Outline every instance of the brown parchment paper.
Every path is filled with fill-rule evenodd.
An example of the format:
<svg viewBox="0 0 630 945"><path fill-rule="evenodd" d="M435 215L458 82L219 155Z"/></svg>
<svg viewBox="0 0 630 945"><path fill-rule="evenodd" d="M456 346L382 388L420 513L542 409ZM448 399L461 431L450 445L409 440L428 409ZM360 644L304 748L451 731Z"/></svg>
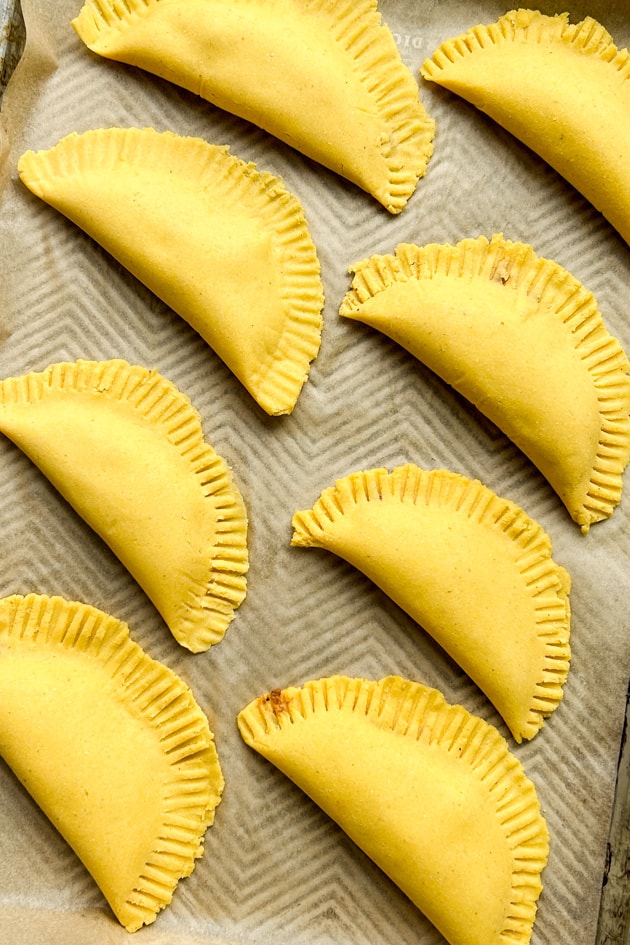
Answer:
<svg viewBox="0 0 630 945"><path fill-rule="evenodd" d="M532 743L512 747L537 787L552 840L533 941L538 945L594 943L630 659L627 607L630 493L613 515L584 538L534 467L483 417L391 341L361 325L340 320L336 311L349 284L348 265L376 252L390 252L400 242L443 242L498 232L532 244L538 254L557 260L594 292L609 330L630 350L630 250L593 208L538 158L476 110L442 90L421 83L421 99L437 123L435 151L426 176L400 217L391 217L367 196L261 131L144 72L92 56L69 26L82 0L23 0L29 44L3 101L3 190L0 211L0 372L3 377L43 369L53 361L118 357L157 368L189 395L202 416L206 437L229 463L249 508L251 564L248 596L222 642L206 654L190 655L175 643L152 606L116 559L15 447L0 442L0 594L39 592L85 600L127 621L134 639L186 679L211 720L227 785L201 861L154 925L136 934L139 942L197 945L346 945L438 945L440 934L304 795L241 742L235 723L236 712L261 692L337 672L374 677L396 672L432 685L509 733L486 700L424 632L350 566L326 553L289 548L291 514L312 504L324 487L353 470L412 461L426 468L448 468L475 478L524 507L551 534L555 558L572 573L573 660L563 703ZM113 125L154 126L230 145L234 153L281 177L303 203L319 256L327 299L321 351L292 416L273 419L262 413L201 338L74 226L29 194L16 178L16 160L26 148L46 148L69 132ZM94 883L6 766L0 764L0 940L4 943L124 943L129 937L113 918ZM510 7L488 0L382 0L380 8L413 75L439 42L479 22L491 22ZM630 28L625 3L541 3L544 13L570 11L573 22L590 13L604 22L620 47L630 45Z"/></svg>

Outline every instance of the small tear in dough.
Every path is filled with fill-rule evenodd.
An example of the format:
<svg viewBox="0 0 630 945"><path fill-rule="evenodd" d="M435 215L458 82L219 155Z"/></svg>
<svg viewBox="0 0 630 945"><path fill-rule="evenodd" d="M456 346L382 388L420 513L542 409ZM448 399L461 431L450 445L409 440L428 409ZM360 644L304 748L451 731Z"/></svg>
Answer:
<svg viewBox="0 0 630 945"><path fill-rule="evenodd" d="M197 331L234 373L262 409L273 416L292 412L320 346L324 299L319 262L300 203L275 176L261 171L231 155L227 147L212 145L203 140L145 128L109 128L68 135L48 150L24 153L17 164L21 181L35 194L74 222Z"/></svg>
<svg viewBox="0 0 630 945"><path fill-rule="evenodd" d="M437 690L393 675L377 682L339 676L307 682L303 687L272 691L248 704L238 716L238 727L245 742L288 776L394 881L452 945L529 943L550 842L534 786L498 731L462 707L448 704Z"/></svg>
<svg viewBox="0 0 630 945"><path fill-rule="evenodd" d="M395 340L476 406L523 451L546 478L584 533L593 523L609 518L621 498L623 473L630 457L630 384L628 359L619 342L608 333L593 294L556 262L538 257L530 245L508 241L501 234L442 245L399 245L394 255L374 256L355 265L352 286L341 304L339 315L367 323Z"/></svg>
<svg viewBox="0 0 630 945"><path fill-rule="evenodd" d="M292 546L323 548L341 557L362 572L430 634L481 689L503 717L517 742L534 737L561 700L570 660L569 572L553 561L550 538L518 505L499 497L479 482L445 470L425 471L410 463L390 471L380 469L351 473L323 491L312 509L294 513Z"/></svg>
<svg viewBox="0 0 630 945"><path fill-rule="evenodd" d="M121 924L130 932L154 921L158 912L169 904L179 880L192 872L196 858L202 855L205 832L212 823L225 783L207 718L182 680L165 666L149 657L129 636L128 625L86 604L31 594L0 599L0 754L93 876Z"/></svg>
<svg viewBox="0 0 630 945"><path fill-rule="evenodd" d="M590 16L572 26L566 13L549 17L536 10L519 9L508 12L491 25L478 25L453 39L445 40L421 68L423 78L445 87L482 110L546 161L598 209L629 244L630 238L630 55L626 49L618 50L606 29Z"/></svg>
<svg viewBox="0 0 630 945"><path fill-rule="evenodd" d="M433 149L434 124L420 102L418 84L401 59L392 34L381 19L375 0L316 0L308 5L294 0L229 0L171 0L167 3L160 0L87 0L72 25L82 40L96 54L145 69L191 91L219 107L249 121L370 193L391 213L400 213L424 174Z"/></svg>
<svg viewBox="0 0 630 945"><path fill-rule="evenodd" d="M119 360L52 364L46 371L0 381L0 432L12 440L35 464L79 514L109 546L154 603L178 643L197 653L220 641L245 596L248 565L247 518L243 500L225 462L204 439L200 418L187 396L156 371Z"/></svg>

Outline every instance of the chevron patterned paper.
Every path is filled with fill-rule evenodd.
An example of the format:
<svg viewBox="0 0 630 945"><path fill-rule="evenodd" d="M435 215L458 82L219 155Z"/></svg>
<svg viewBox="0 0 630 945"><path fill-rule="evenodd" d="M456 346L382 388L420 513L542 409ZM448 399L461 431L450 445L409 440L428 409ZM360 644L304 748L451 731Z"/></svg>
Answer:
<svg viewBox="0 0 630 945"><path fill-rule="evenodd" d="M561 264L594 293L608 329L630 353L630 249L593 207L527 148L463 100L418 78L420 66L442 41L478 23L490 23L508 8L492 0L380 0L379 9L420 89L421 101L436 124L434 151L426 173L402 213L391 217L373 198L254 127L158 77L90 53L70 26L82 0L23 0L29 47L2 103L4 151L0 215L0 379L24 374L63 360L121 358L156 369L190 397L202 419L205 436L230 467L248 508L250 565L247 596L221 643L198 655L179 648L148 599L115 557L15 445L0 437L0 596L36 592L86 601L129 623L132 638L186 680L211 721L227 786L194 874L180 883L172 903L137 940L152 945L444 945L439 933L325 815L279 772L242 743L235 715L261 693L337 673L378 678L394 672L434 687L499 728L536 786L552 840L532 945L594 945L630 664L630 478L615 514L583 536L536 468L477 410L386 336L337 315L353 263L406 242L420 244L500 233ZM17 178L17 162L23 151L47 148L72 131L111 126L149 126L228 145L235 155L275 175L300 199L319 258L326 301L321 349L291 416L268 417L197 334L74 224L29 192ZM517 746L485 697L431 638L354 568L324 551L290 548L292 514L313 504L323 489L355 470L406 464L463 473L523 507L550 534L555 560L572 574L572 662L563 702L534 740ZM0 762L0 940L4 944L127 943L93 881L8 769ZM606 25L620 47L630 46L630 25L624 5L592 0L588 12ZM574 21L585 15L582 3L568 3Z"/></svg>

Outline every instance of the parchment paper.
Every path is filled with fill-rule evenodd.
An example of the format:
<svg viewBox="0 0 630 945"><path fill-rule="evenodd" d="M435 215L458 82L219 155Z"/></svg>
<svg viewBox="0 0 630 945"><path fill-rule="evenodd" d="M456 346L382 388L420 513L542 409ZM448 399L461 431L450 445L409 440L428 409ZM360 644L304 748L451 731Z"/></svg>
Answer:
<svg viewBox="0 0 630 945"><path fill-rule="evenodd" d="M434 686L510 735L485 698L428 636L354 569L327 553L289 548L291 514L312 504L323 488L353 470L412 461L425 468L448 468L479 479L535 516L552 537L555 559L572 573L573 660L563 703L532 743L511 747L536 785L551 835L551 852L533 938L535 945L594 943L630 659L627 600L629 492L611 519L582 536L540 474L492 424L395 344L367 327L338 319L337 308L349 284L347 266L373 253L393 251L398 242L443 242L497 232L532 244L538 254L557 260L594 292L609 330L630 350L630 250L594 209L539 159L480 113L445 91L421 83L421 99L437 123L435 151L426 177L400 217L391 217L368 196L247 124L144 72L92 56L69 26L82 0L24 0L29 45L4 99L4 190L0 213L0 375L18 375L63 359L120 357L157 368L189 395L202 416L206 437L229 463L249 508L251 565L248 596L222 643L203 655L190 655L174 642L155 610L118 561L16 448L0 442L0 594L40 592L86 601L128 622L134 639L186 679L211 720L227 784L203 858L154 925L136 934L139 942L199 945L351 945L438 945L442 938L406 899L303 794L241 742L234 720L240 708L262 692L335 672L379 677L396 672ZM327 300L321 351L292 416L267 418L197 335L74 226L28 193L16 178L16 160L26 148L46 148L71 131L110 126L149 125L230 145L234 153L281 177L302 202L319 255ZM118 943L127 941L94 883L6 766L0 765L0 934L3 943ZM491 22L509 8L490 0L382 0L380 8L413 75L441 41L479 22ZM624 3L541 3L542 11L598 16L621 47L630 45L630 25Z"/></svg>

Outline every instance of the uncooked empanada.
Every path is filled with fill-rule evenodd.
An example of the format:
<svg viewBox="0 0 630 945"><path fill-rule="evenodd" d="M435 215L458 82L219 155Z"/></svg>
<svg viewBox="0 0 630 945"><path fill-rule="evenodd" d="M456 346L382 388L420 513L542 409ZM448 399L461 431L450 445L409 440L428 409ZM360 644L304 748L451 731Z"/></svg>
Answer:
<svg viewBox="0 0 630 945"><path fill-rule="evenodd" d="M375 0L264 0L125 0L87 0L72 26L92 52L145 69L183 87L227 111L248 120L369 192L393 214L402 210L424 172L432 152L434 124L420 103L417 82L402 62L391 32L381 21Z"/></svg>
<svg viewBox="0 0 630 945"><path fill-rule="evenodd" d="M0 600L0 754L91 873L121 924L130 932L154 920L158 912L170 902L179 879L191 873L223 791L224 782L209 722L183 681L131 641L126 624L86 604L32 594Z"/></svg>
<svg viewBox="0 0 630 945"><path fill-rule="evenodd" d="M548 858L548 834L533 785L497 730L461 707L448 705L437 690L394 676L375 682L338 676L305 683L304 687L275 690L251 702L237 718L243 740L281 770L317 803L383 871L395 882L452 945L528 945L542 884L540 876Z"/></svg>
<svg viewBox="0 0 630 945"><path fill-rule="evenodd" d="M226 463L204 439L200 418L187 397L156 371L114 360L54 364L44 371L0 382L0 431L10 438L39 468L86 522L103 538L149 596L179 643L196 653L221 640L245 594L248 563L246 510Z"/></svg>
<svg viewBox="0 0 630 945"><path fill-rule="evenodd" d="M453 39L446 40L422 66L422 77L450 89L489 115L549 163L607 218L626 241L630 243L630 56L627 50L617 50L609 33L591 17L571 26L566 13L548 17L535 10L517 9L502 15L495 24L477 26Z"/></svg>
<svg viewBox="0 0 630 945"><path fill-rule="evenodd" d="M341 304L340 315L370 324L397 341L484 413L532 460L560 497L574 520L586 533L591 525L610 516L621 498L623 472L630 456L630 383L628 358L617 340L607 332L593 295L556 262L537 257L530 246L497 236L466 239L455 245L398 246L395 255L375 256L355 265L352 287Z"/></svg>
<svg viewBox="0 0 630 945"><path fill-rule="evenodd" d="M532 738L560 701L569 666L570 609L568 572L552 560L549 535L516 504L501 498L477 481L443 470L426 472L410 464L392 470L378 469L350 474L323 492L311 510L294 513L292 546L323 548L345 559L365 574L419 624L423 627L479 686L501 714L517 741Z"/></svg>
<svg viewBox="0 0 630 945"><path fill-rule="evenodd" d="M323 297L319 263L300 204L279 179L232 156L225 147L148 128L109 128L68 135L50 150L24 153L17 165L22 182L33 192L77 224L187 322L205 339L265 411L273 415L291 413L320 345Z"/></svg>

